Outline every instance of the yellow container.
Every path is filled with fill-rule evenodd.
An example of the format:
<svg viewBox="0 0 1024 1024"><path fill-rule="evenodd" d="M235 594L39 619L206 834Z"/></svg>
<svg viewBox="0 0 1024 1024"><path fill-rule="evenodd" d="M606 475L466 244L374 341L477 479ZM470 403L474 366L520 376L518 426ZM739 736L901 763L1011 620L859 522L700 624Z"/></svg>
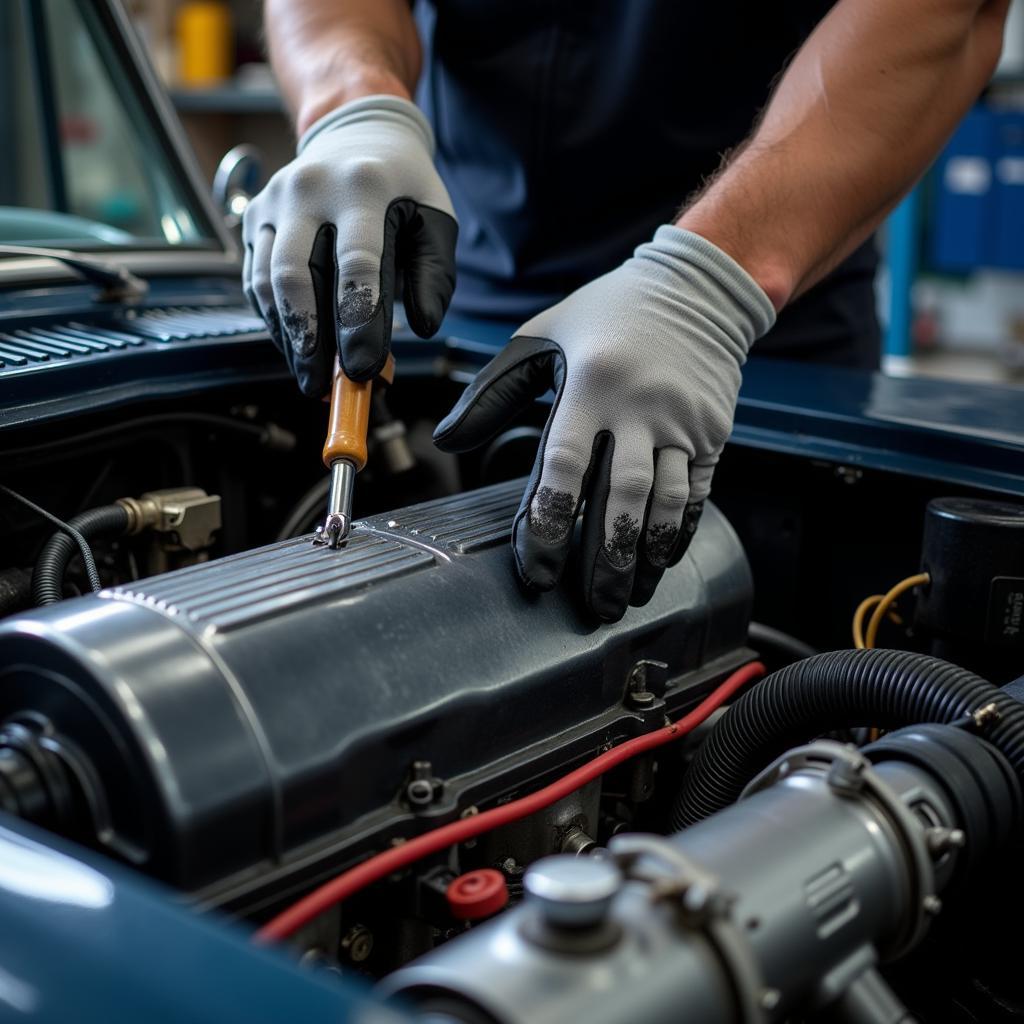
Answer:
<svg viewBox="0 0 1024 1024"><path fill-rule="evenodd" d="M179 79L183 86L207 86L220 84L230 78L233 70L233 45L231 15L228 3L214 0L190 0L180 5L176 20L176 32L179 61Z"/></svg>

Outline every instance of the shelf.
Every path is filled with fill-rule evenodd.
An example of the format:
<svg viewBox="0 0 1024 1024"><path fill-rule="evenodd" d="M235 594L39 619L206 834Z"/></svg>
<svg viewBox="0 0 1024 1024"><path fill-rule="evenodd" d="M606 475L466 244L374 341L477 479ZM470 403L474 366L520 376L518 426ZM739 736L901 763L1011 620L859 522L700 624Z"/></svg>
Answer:
<svg viewBox="0 0 1024 1024"><path fill-rule="evenodd" d="M169 94L178 113L200 114L284 114L284 108L280 95L275 89L247 89L228 84L217 88L175 89Z"/></svg>

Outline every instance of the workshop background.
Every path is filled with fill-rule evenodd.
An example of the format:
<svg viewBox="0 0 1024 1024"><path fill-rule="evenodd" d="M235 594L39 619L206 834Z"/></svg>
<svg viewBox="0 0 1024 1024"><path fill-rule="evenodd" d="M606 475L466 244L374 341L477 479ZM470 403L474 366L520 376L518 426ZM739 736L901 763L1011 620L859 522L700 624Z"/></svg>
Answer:
<svg viewBox="0 0 1024 1024"><path fill-rule="evenodd" d="M879 313L885 334L884 372L895 375L922 374L1024 385L1024 60L1024 0L1013 0L1002 58L992 82L922 182L894 213L878 237L884 260L877 284ZM266 176L292 158L295 140L261 45L261 3L256 0L130 0L128 5L161 76L165 80L207 180L212 180L221 157L237 143L253 143L263 152Z"/></svg>

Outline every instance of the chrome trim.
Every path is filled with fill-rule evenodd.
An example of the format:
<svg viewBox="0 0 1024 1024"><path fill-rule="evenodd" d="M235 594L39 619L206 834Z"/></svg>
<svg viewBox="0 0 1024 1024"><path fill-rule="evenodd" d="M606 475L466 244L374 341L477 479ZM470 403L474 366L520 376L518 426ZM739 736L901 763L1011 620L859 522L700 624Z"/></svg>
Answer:
<svg viewBox="0 0 1024 1024"><path fill-rule="evenodd" d="M240 279L240 267L236 255L218 251L199 250L143 251L126 252L107 249L93 250L75 249L75 253L113 259L133 273L148 276L182 276L203 273ZM59 282L81 283L81 277L59 263L47 258L25 257L2 257L0 261L0 289L37 283Z"/></svg>

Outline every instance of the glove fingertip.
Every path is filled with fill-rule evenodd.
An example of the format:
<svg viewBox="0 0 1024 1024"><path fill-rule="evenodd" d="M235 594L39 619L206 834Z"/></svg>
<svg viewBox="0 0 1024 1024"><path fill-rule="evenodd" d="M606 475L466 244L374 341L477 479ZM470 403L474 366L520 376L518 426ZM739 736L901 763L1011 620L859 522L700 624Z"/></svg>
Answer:
<svg viewBox="0 0 1024 1024"><path fill-rule="evenodd" d="M456 453L472 450L480 440L470 426L467 434L466 426L476 397L470 385L452 408L434 429L432 436L435 445L442 451Z"/></svg>
<svg viewBox="0 0 1024 1024"><path fill-rule="evenodd" d="M447 304L440 295L434 294L422 298L416 303L410 302L407 295L405 306L405 311L409 325L418 337L426 339L433 337L440 329L447 308Z"/></svg>
<svg viewBox="0 0 1024 1024"><path fill-rule="evenodd" d="M632 593L629 599L629 605L633 607L642 607L650 602L664 574L664 568L652 565L644 560L638 562Z"/></svg>
<svg viewBox="0 0 1024 1024"><path fill-rule="evenodd" d="M379 302L372 316L358 327L348 328L338 325L338 348L341 365L346 375L352 380L361 381L372 379L383 369L390 347L390 326L389 311L385 311L385 302Z"/></svg>
<svg viewBox="0 0 1024 1024"><path fill-rule="evenodd" d="M670 567L676 565L686 553L698 528L704 507L704 500L688 503L684 512L683 521L675 548L667 562Z"/></svg>
<svg viewBox="0 0 1024 1024"><path fill-rule="evenodd" d="M513 531L513 548L517 572L521 581L529 589L542 592L550 591L557 586L562 576L567 559L571 535L571 529L563 539L551 540L540 536L530 528L528 515L521 515L516 521Z"/></svg>
<svg viewBox="0 0 1024 1024"><path fill-rule="evenodd" d="M634 588L635 569L636 564L634 560L623 566L616 566L601 549L595 556L591 575L584 596L587 607L597 618L606 623L618 622L625 614Z"/></svg>
<svg viewBox="0 0 1024 1024"><path fill-rule="evenodd" d="M295 370L296 381L302 394L311 398L320 398L327 394L331 386L330 376L316 369L302 367Z"/></svg>

